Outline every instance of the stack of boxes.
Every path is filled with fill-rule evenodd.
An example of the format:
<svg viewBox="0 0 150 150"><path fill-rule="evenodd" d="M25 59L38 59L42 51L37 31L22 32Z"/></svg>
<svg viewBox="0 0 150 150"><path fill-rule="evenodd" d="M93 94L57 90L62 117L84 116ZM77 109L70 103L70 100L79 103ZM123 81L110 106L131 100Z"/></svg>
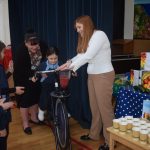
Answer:
<svg viewBox="0 0 150 150"><path fill-rule="evenodd" d="M138 86L143 89L143 92L147 91L146 92L149 96L150 94L150 52L142 52L141 55L141 70L131 70L130 79L131 84L134 86ZM142 117L146 119L150 120L150 99L147 99L143 101L143 104Z"/></svg>
<svg viewBox="0 0 150 150"><path fill-rule="evenodd" d="M133 86L137 86L140 85L144 88L150 90L150 52L142 52L141 55L141 70L133 70L132 68L130 75L130 81Z"/></svg>

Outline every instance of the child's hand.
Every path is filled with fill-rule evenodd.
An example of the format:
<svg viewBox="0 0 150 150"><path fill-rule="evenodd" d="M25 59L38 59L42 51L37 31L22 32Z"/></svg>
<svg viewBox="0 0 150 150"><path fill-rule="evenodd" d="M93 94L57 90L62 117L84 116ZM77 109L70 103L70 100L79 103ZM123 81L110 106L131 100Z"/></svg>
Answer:
<svg viewBox="0 0 150 150"><path fill-rule="evenodd" d="M11 60L9 61L8 70L9 72L13 73L14 69L13 64L13 60Z"/></svg>
<svg viewBox="0 0 150 150"><path fill-rule="evenodd" d="M31 80L33 81L31 82L35 82L34 83L38 80L34 75Z"/></svg>
<svg viewBox="0 0 150 150"><path fill-rule="evenodd" d="M6 110L11 108L15 108L16 106L17 105L13 102L6 102L4 103L5 102L1 103L1 105L5 111Z"/></svg>
<svg viewBox="0 0 150 150"><path fill-rule="evenodd" d="M5 100L5 98L0 98L0 107L1 105L2 104L3 104Z"/></svg>
<svg viewBox="0 0 150 150"><path fill-rule="evenodd" d="M8 134L7 133L6 129L2 129L4 130L0 130L0 137L4 137Z"/></svg>

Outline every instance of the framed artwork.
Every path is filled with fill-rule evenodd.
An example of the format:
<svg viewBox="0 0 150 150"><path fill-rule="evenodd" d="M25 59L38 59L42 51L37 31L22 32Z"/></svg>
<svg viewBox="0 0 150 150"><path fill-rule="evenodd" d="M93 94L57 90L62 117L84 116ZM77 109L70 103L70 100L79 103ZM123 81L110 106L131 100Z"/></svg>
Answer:
<svg viewBox="0 0 150 150"><path fill-rule="evenodd" d="M135 4L134 7L134 26L133 35L134 39L150 39L150 1L149 3L139 4Z"/></svg>

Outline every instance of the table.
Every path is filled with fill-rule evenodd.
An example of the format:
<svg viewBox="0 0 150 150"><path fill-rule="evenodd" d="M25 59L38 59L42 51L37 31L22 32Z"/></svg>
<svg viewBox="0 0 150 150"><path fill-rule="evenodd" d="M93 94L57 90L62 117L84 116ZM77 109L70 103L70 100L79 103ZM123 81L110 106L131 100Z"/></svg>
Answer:
<svg viewBox="0 0 150 150"><path fill-rule="evenodd" d="M116 95L116 102L115 113L115 117L118 118L122 117L127 116L127 115L132 116L136 118L140 118L142 116L143 100L149 99L150 101L150 94L143 93L133 90L133 87L121 87Z"/></svg>
<svg viewBox="0 0 150 150"><path fill-rule="evenodd" d="M109 142L110 150L114 150L114 142L118 142L134 150L150 150L150 144L144 143L143 143L140 141L133 138L131 132L130 133L126 132L127 133L122 132L118 132L120 131L113 128L114 127L111 127L107 128L107 130L110 134L110 140Z"/></svg>

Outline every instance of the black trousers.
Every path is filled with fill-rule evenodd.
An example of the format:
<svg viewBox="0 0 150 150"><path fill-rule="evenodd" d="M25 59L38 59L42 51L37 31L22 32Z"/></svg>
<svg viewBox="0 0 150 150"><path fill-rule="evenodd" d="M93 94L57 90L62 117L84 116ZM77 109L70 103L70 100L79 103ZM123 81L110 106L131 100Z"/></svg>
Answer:
<svg viewBox="0 0 150 150"><path fill-rule="evenodd" d="M0 150L7 150L7 137L0 137Z"/></svg>
<svg viewBox="0 0 150 150"><path fill-rule="evenodd" d="M7 136L5 137L0 137L0 150L7 150L7 140L9 132L9 126L8 124L6 128L7 132Z"/></svg>
<svg viewBox="0 0 150 150"><path fill-rule="evenodd" d="M39 108L44 111L45 110L50 109L51 103L51 98L50 93L54 90L54 86L50 84L43 84L42 86L40 98L39 104Z"/></svg>

